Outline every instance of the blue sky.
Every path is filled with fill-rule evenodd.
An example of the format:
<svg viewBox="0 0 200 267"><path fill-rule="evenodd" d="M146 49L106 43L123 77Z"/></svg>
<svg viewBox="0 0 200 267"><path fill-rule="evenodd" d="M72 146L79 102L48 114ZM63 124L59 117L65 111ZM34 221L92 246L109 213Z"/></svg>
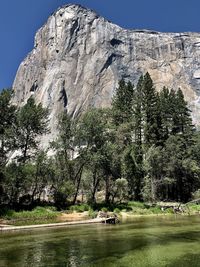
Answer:
<svg viewBox="0 0 200 267"><path fill-rule="evenodd" d="M82 5L93 9L103 16L115 23L123 27L129 28L150 29L168 32L174 32L193 31L200 32L200 0L78 0L80 1L73 0L69 1L65 0L0 0L0 34L1 38L0 47L0 89L4 88L11 87L18 67L23 58L32 50L35 32L44 24L50 14L58 8L59 6L70 3L78 3Z"/></svg>

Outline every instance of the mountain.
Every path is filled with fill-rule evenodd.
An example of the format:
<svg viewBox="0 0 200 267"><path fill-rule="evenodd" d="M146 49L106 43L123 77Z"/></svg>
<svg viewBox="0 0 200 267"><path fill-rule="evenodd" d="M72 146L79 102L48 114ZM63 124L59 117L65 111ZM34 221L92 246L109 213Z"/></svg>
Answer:
<svg viewBox="0 0 200 267"><path fill-rule="evenodd" d="M91 107L106 107L110 105L111 99L118 82L122 77L136 84L141 73L149 72L158 91L164 86L176 89L181 88L191 109L194 123L198 126L200 117L200 33L164 33L146 30L130 30L124 29L108 21L94 12L79 5L65 5L52 14L44 26L36 33L34 47L33 49L19 66L13 86L14 90L14 97L13 102L22 106L32 94L36 100L50 109L50 119L51 139L56 135L56 125L57 115L63 110L67 108L68 112L74 117Z"/></svg>

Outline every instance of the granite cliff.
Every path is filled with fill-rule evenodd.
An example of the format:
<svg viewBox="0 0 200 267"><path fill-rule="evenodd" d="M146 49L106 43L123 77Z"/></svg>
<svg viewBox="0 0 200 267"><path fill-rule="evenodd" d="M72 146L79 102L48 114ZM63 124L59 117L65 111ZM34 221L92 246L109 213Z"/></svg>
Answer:
<svg viewBox="0 0 200 267"><path fill-rule="evenodd" d="M148 70L158 91L164 86L176 89L181 88L191 108L195 125L200 123L200 57L200 33L163 33L145 30L130 30L124 29L108 21L94 12L78 5L67 5L62 7L50 16L46 23L36 34L34 48L19 66L13 86L15 92L13 101L18 105L23 105L32 94L36 100L50 109L50 121L51 137L56 136L56 119L58 114L65 109L73 116L91 107L105 107L110 105L111 99L118 82L122 77L136 83L140 75Z"/></svg>

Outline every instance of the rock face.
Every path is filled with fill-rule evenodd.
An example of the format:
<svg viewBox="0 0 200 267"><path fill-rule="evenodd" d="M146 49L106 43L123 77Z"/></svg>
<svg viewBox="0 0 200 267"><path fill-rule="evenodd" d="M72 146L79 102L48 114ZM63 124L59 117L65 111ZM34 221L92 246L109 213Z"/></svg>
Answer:
<svg viewBox="0 0 200 267"><path fill-rule="evenodd" d="M50 125L52 139L56 132L56 120L57 116L63 109L67 109L72 116L76 116L81 112L91 107L105 107L110 105L111 99L118 82L122 77L136 83L140 75L148 71L155 83L156 88L159 90L164 86L176 89L181 88L193 112L193 117L194 123L199 124L200 114L200 33L162 33L153 31L141 30L126 30L110 22L99 16L94 12L77 5L66 5L52 14L45 25L36 34L34 47L32 51L21 64L18 70L13 86L15 94L13 101L18 105L23 105L31 95L34 95L36 101L41 103L50 110Z"/></svg>

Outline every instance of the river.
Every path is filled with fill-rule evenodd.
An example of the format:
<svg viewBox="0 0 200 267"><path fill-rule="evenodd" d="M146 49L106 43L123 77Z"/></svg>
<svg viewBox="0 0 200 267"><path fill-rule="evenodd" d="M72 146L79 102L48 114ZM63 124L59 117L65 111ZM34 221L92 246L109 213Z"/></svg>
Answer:
<svg viewBox="0 0 200 267"><path fill-rule="evenodd" d="M166 216L162 217L143 217L126 220L118 225L80 225L63 228L34 230L20 232L0 233L0 267L48 267L52 266L61 267L90 267L94 266L103 267L164 267L196 267L200 266L200 216Z"/></svg>

